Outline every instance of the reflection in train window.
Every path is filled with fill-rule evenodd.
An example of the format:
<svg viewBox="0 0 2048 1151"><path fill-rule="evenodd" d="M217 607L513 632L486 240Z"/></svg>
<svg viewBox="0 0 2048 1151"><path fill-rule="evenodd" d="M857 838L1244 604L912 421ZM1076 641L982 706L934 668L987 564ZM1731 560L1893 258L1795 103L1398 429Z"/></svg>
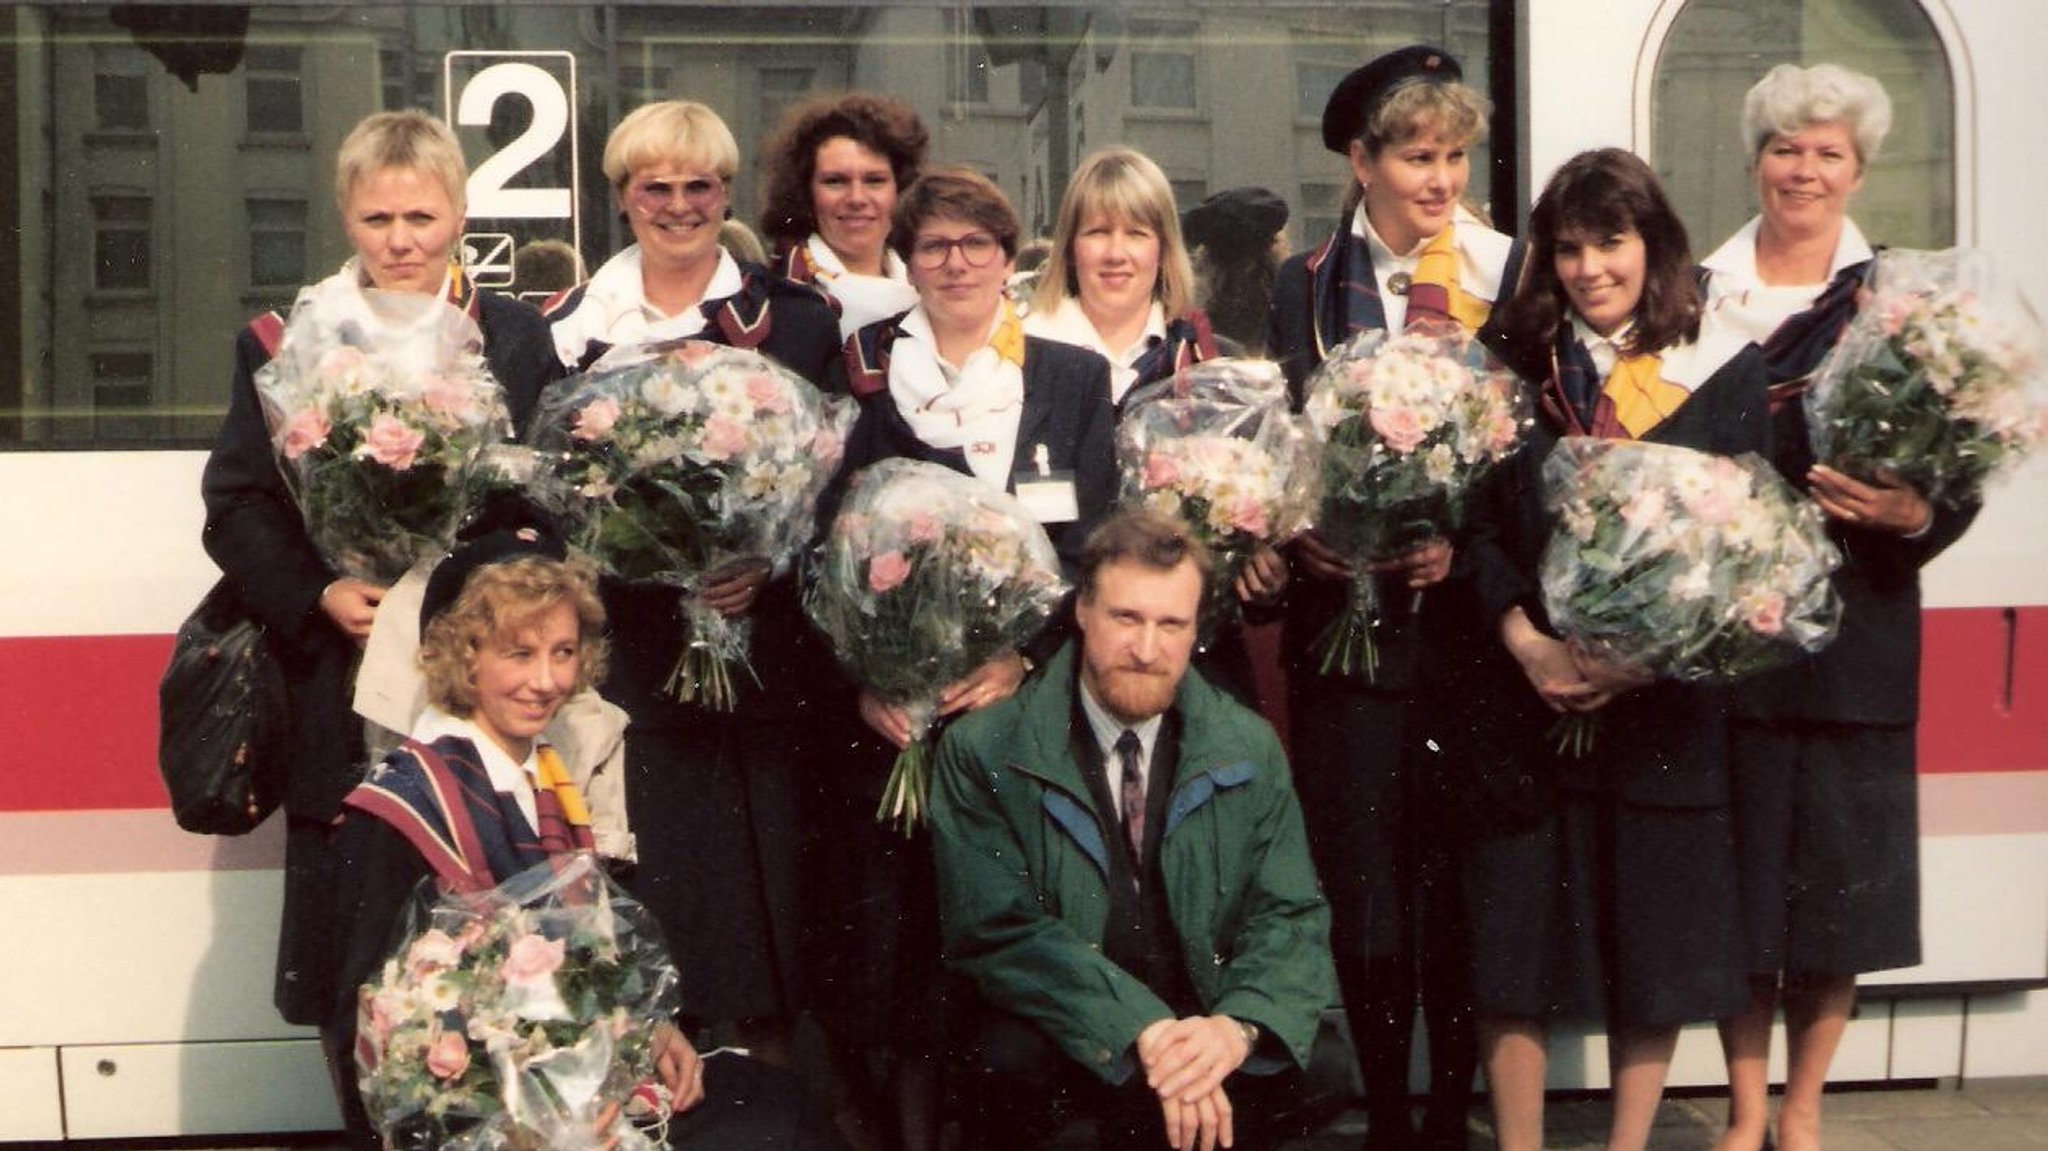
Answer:
<svg viewBox="0 0 2048 1151"><path fill-rule="evenodd" d="M1411 3L1352 0L970 5L947 0L856 0L805 5L372 3L307 5L296 0L221 7L0 2L0 169L20 175L0 188L0 327L23 335L0 360L0 447L206 446L225 411L235 332L259 309L288 306L298 284L339 267L349 253L331 191L334 150L355 120L377 109L415 104L452 119L473 167L466 244L481 282L518 293L511 254L536 239L570 242L592 268L628 242L598 164L608 129L638 102L669 97L705 101L727 119L744 151L731 198L736 216L755 223L762 187L754 151L780 108L811 94L868 86L907 100L932 130L931 160L988 172L1016 201L1028 232L1047 232L1068 175L1091 148L1124 143L1157 158L1184 205L1226 187L1265 185L1290 202L1295 245L1317 243L1334 225L1348 169L1320 146L1317 124L1324 95L1351 66L1416 40L1447 45L1483 91L1497 51L1488 0ZM1483 205L1493 189L1488 149L1475 153L1471 197Z"/></svg>
<svg viewBox="0 0 2048 1151"><path fill-rule="evenodd" d="M1740 134L1743 94L1775 64L1833 62L1878 78L1893 103L1893 127L1851 207L1852 216L1873 244L1919 248L1947 248L1955 238L1954 78L1936 31L1917 0L1690 0L1672 23L1657 64L1652 161L1686 224L1698 256L1710 251L1756 212L1749 151Z"/></svg>

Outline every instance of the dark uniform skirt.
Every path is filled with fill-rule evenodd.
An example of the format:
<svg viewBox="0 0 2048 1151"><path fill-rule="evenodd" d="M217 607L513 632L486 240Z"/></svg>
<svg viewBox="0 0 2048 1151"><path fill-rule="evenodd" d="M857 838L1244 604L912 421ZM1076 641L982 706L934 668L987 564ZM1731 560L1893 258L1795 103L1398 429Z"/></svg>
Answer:
<svg viewBox="0 0 2048 1151"><path fill-rule="evenodd" d="M1725 1017L1744 1004L1747 992L1742 961L1737 875L1731 851L1731 819L1725 807L1654 807L1626 803L1607 793L1560 788L1551 814L1530 828L1476 842L1468 855L1467 896L1473 920L1475 997L1482 1012L1528 1017L1604 1021L1608 1026L1665 1027Z"/></svg>
<svg viewBox="0 0 2048 1151"><path fill-rule="evenodd" d="M1742 722L1733 726L1734 812L1749 971L1761 974L1853 974L1910 966L1920 962L1917 796L1914 728L1792 721Z"/></svg>
<svg viewBox="0 0 2048 1151"><path fill-rule="evenodd" d="M725 1020L784 1014L801 1005L797 950L802 921L798 896L795 749L790 724L752 722L743 714L704 713L693 728L633 727L628 731L627 802L639 849L632 890L662 924L679 974L684 1013L700 1020Z"/></svg>

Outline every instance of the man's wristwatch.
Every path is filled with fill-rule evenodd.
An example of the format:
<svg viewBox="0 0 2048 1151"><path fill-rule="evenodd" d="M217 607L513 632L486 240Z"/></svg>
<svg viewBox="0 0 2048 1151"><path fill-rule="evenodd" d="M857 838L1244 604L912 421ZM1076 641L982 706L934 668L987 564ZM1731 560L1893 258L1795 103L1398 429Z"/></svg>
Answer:
<svg viewBox="0 0 2048 1151"><path fill-rule="evenodd" d="M1260 1030L1257 1024L1250 1021L1233 1017L1233 1021L1237 1024L1246 1042L1248 1053L1256 1049L1260 1036Z"/></svg>

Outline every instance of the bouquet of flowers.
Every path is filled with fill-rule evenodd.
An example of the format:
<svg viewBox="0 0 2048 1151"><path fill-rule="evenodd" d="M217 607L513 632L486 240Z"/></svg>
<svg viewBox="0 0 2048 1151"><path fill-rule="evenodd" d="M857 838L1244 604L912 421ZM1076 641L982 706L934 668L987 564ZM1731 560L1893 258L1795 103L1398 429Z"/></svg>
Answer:
<svg viewBox="0 0 2048 1151"><path fill-rule="evenodd" d="M894 818L907 836L925 814L931 727L940 690L1038 633L1065 593L1057 557L1042 527L1011 497L935 463L890 458L860 471L820 550L819 561L805 598L806 612L829 639L846 671L879 699L909 712L913 738L895 761L876 818Z"/></svg>
<svg viewBox="0 0 2048 1151"><path fill-rule="evenodd" d="M1304 413L1320 443L1320 506L1315 515L1318 536L1356 568L1346 607L1317 640L1323 674L1375 676L1378 656L1372 635L1378 612L1374 579L1364 566L1456 529L1462 521L1465 495L1482 474L1515 452L1530 421L1529 404L1511 371L1491 363L1483 347L1455 329L1388 332L1366 330L1332 352L1309 379Z"/></svg>
<svg viewBox="0 0 2048 1151"><path fill-rule="evenodd" d="M432 880L422 883L383 968L360 988L356 1056L360 1089L371 1120L394 1151L476 1151L480 1149L595 1148L602 1140L595 1123L607 1105L645 1094L654 1074L652 1035L678 1008L677 977L652 916L606 877L594 856L584 853L522 871L492 890L443 893ZM608 1132L623 1151L649 1151L659 1145L633 1127L624 1108Z"/></svg>
<svg viewBox="0 0 2048 1151"><path fill-rule="evenodd" d="M1934 502L1952 506L1976 500L1986 480L2047 439L2048 338L2025 299L1993 274L1987 253L1953 248L1945 251L1888 250L1878 254L1871 294L1815 376L1805 398L1815 458L1857 478L1870 479L1879 471L1892 473Z"/></svg>
<svg viewBox="0 0 2048 1151"><path fill-rule="evenodd" d="M1737 679L1824 647L1834 637L1842 606L1828 575L1841 563L1816 505L1796 494L1767 462L1750 453L1734 459L1681 447L1633 441L1572 437L1561 440L1543 466L1546 501L1556 520L1539 572L1551 627L1591 655L1662 678L1696 681ZM1570 716L1555 733L1562 746L1584 753L1592 733L1585 716Z"/></svg>
<svg viewBox="0 0 2048 1151"><path fill-rule="evenodd" d="M253 378L284 473L304 516L311 541L336 569L353 578L387 586L417 562L447 549L463 512L470 469L483 447L511 436L511 424L501 389L481 357L482 334L469 315L438 298L337 285L331 281L304 289L292 310L278 354Z"/></svg>
<svg viewBox="0 0 2048 1151"><path fill-rule="evenodd" d="M1239 610L1232 583L1259 545L1284 541L1306 527L1315 502L1309 440L1301 421L1289 414L1286 386L1277 364L1260 360L1221 359L1199 363L1176 375L1139 388L1129 396L1116 434L1122 499L1180 519L1208 544L1219 560L1208 584L1202 616L1205 636Z"/></svg>
<svg viewBox="0 0 2048 1151"><path fill-rule="evenodd" d="M607 573L625 581L694 588L747 560L778 564L791 559L811 533L817 499L838 465L852 412L844 400L826 397L806 381L761 354L697 340L655 346L552 388L537 414L529 439L554 460L551 502L570 526L570 542L592 555ZM689 637L668 687L677 698L728 712L736 704L735 671L749 667L747 620L727 618L693 596L687 602Z"/></svg>

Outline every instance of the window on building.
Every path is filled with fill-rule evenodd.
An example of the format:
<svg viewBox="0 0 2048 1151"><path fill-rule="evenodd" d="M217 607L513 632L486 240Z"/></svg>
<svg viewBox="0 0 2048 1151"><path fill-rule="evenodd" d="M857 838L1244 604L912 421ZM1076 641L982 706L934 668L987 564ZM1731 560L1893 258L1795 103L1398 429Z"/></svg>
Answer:
<svg viewBox="0 0 2048 1151"><path fill-rule="evenodd" d="M1195 178L1168 178L1177 208L1183 213L1201 203L1208 195L1208 183L1205 179Z"/></svg>
<svg viewBox="0 0 2048 1151"><path fill-rule="evenodd" d="M249 232L249 284L253 287L286 287L300 284L306 281L306 251L307 205L303 199L268 198L250 198L246 204Z"/></svg>
<svg viewBox="0 0 2048 1151"><path fill-rule="evenodd" d="M1198 109L1197 68L1194 46L1197 42L1196 29L1184 25L1134 24L1130 32L1130 96L1133 107L1153 109L1192 110Z"/></svg>
<svg viewBox="0 0 2048 1151"><path fill-rule="evenodd" d="M1917 0L1691 0L1674 20L1657 60L1652 136L1653 164L1687 226L1698 255L1708 254L1758 210L1751 177L1751 149L1741 136L1742 101L1748 89L1775 64L1833 62L1877 78L1887 91L1893 106L1893 125L1849 212L1873 243L1918 248L1943 248L1955 243L1954 77L1936 30Z"/></svg>
<svg viewBox="0 0 2048 1151"><path fill-rule="evenodd" d="M153 431L150 413L153 397L153 357L148 352L95 352L88 358L92 384L93 434L97 439L124 441L149 438Z"/></svg>
<svg viewBox="0 0 2048 1151"><path fill-rule="evenodd" d="M151 128L149 101L149 62L139 51L125 46L103 45L94 49L94 108L97 128L108 131L141 131Z"/></svg>
<svg viewBox="0 0 2048 1151"><path fill-rule="evenodd" d="M948 9L945 13L944 25L947 44L947 98L950 103L986 105L990 100L989 81L992 64L986 44L957 10Z"/></svg>
<svg viewBox="0 0 2048 1151"><path fill-rule="evenodd" d="M385 49L378 52L380 92L383 110L401 110L414 106L408 83L408 55L403 49Z"/></svg>
<svg viewBox="0 0 2048 1151"><path fill-rule="evenodd" d="M1320 122L1323 110L1336 86L1356 65L1321 61L1299 61L1296 65L1297 118Z"/></svg>
<svg viewBox="0 0 2048 1151"><path fill-rule="evenodd" d="M1300 245L1315 245L1335 232L1338 226L1345 186L1332 183L1306 182L1300 187L1301 203L1300 211L1290 220L1290 226Z"/></svg>
<svg viewBox="0 0 2048 1151"><path fill-rule="evenodd" d="M765 67L758 70L761 123L765 126L772 126L778 123L786 109L804 98L812 89L816 75L816 68Z"/></svg>
<svg viewBox="0 0 2048 1151"><path fill-rule="evenodd" d="M303 52L298 47L270 44L251 44L245 49L246 125L249 133L272 134L295 134L304 130L301 71Z"/></svg>
<svg viewBox="0 0 2048 1151"><path fill-rule="evenodd" d="M100 195L93 198L94 252L93 287L103 291L136 291L149 289L153 282L152 240L153 206L149 197L134 195Z"/></svg>
<svg viewBox="0 0 2048 1151"><path fill-rule="evenodd" d="M619 69L619 84L624 97L623 106L629 108L669 98L672 91L672 72L666 66L622 64Z"/></svg>

